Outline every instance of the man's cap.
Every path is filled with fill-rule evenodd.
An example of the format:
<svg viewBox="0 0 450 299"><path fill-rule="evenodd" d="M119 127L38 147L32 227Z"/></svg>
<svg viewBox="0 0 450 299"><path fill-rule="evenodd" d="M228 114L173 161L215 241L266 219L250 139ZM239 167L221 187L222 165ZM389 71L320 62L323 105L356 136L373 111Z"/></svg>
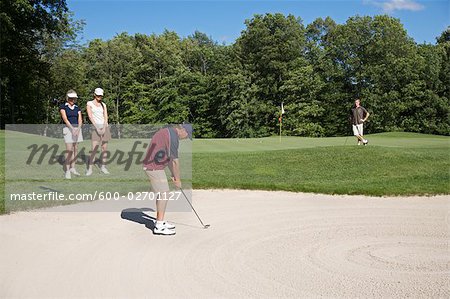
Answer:
<svg viewBox="0 0 450 299"><path fill-rule="evenodd" d="M189 139L193 140L192 139L193 128L191 124L182 124L182 127L187 131Z"/></svg>
<svg viewBox="0 0 450 299"><path fill-rule="evenodd" d="M97 88L94 90L94 94L99 96L103 96L104 94L104 92L102 88Z"/></svg>
<svg viewBox="0 0 450 299"><path fill-rule="evenodd" d="M70 98L78 98L77 93L75 91L71 91L67 93L67 97Z"/></svg>

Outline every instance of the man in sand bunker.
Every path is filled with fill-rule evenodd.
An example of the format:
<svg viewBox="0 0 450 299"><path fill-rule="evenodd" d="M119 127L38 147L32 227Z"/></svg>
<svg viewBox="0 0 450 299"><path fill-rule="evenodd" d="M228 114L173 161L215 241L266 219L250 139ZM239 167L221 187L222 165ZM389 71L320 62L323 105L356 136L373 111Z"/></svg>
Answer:
<svg viewBox="0 0 450 299"><path fill-rule="evenodd" d="M164 220L165 212L167 204L167 200L166 192L169 192L169 187L166 175L164 169L168 166L171 173L173 182L177 188L181 189L180 165L178 157L179 140L188 138L192 139L192 125L188 124L176 125L161 129L156 132L152 138L144 162L144 170L148 177L153 190L158 196L156 203L157 215L153 233L160 235L175 235L175 226Z"/></svg>

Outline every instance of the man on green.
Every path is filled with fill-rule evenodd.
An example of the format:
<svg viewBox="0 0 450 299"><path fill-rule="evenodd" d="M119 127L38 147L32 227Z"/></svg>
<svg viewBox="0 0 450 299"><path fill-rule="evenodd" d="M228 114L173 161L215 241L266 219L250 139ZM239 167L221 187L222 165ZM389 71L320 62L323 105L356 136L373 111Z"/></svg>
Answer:
<svg viewBox="0 0 450 299"><path fill-rule="evenodd" d="M368 118L370 114L368 112L365 108L360 105L360 99L356 99L355 101L355 105L353 107L351 111L351 120L352 124L353 132L356 137L358 141L358 145L365 144L363 145L368 145L368 140L363 137L363 124Z"/></svg>

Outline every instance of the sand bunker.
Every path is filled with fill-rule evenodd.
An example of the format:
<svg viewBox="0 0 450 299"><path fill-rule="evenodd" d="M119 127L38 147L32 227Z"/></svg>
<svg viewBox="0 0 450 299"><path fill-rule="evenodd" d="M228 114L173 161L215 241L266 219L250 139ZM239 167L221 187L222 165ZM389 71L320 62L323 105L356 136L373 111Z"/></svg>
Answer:
<svg viewBox="0 0 450 299"><path fill-rule="evenodd" d="M169 213L167 218L177 225L177 235L173 237L153 235L151 230L154 213L147 207L125 209L121 212L99 212L95 213L59 212L58 208L37 212L23 212L0 216L0 262L0 297L127 297L205 297L255 298L276 297L449 297L450 254L449 249L449 196L394 198L372 198L360 196L334 196L281 192L222 190L194 190L194 205L205 223L211 223L210 229L202 229L193 213Z"/></svg>

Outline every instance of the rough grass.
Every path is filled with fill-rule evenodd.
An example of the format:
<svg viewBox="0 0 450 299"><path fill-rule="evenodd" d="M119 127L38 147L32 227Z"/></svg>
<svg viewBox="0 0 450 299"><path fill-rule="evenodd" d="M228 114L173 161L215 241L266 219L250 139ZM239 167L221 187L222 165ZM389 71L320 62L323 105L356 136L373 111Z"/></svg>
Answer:
<svg viewBox="0 0 450 299"><path fill-rule="evenodd" d="M394 148L371 146L373 147L325 147L259 152L238 152L215 154L208 153L194 154L194 169L193 184L194 188L231 188L277 190L283 190L299 192L311 192L331 194L359 194L380 196L385 195L423 195L446 194L450 193L449 157L448 148Z"/></svg>

